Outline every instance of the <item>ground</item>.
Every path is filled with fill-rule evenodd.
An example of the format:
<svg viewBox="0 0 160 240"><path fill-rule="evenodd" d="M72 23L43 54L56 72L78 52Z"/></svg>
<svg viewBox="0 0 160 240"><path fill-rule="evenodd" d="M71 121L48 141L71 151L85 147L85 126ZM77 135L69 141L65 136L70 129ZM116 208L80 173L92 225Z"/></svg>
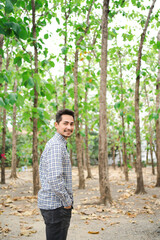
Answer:
<svg viewBox="0 0 160 240"><path fill-rule="evenodd" d="M160 188L155 188L156 178L157 177L152 175L150 167L144 168L143 171L146 194L140 195L136 195L134 194L136 186L136 175L134 169L129 171L129 181L125 182L123 171L118 167L115 171L111 166L109 170L110 174L110 186L113 204L107 206L99 205L99 190L98 167L92 167L93 179L86 179L86 188L82 190L78 189L78 173L77 168L73 167L73 179L74 201L74 208L70 227L67 240L150 240L156 240L160 239ZM6 184L0 185L0 193L1 197L0 204L0 239L7 240L12 240L16 239L21 240L45 240L45 227L37 205L37 198L32 195L32 169L28 169L18 173L18 179L14 180L10 179L10 170L6 170Z"/></svg>

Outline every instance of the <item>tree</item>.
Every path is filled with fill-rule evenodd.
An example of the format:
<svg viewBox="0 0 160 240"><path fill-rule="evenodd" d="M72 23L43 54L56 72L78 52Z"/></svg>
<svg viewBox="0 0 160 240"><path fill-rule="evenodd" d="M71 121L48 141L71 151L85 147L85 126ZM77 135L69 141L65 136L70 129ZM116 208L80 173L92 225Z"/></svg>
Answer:
<svg viewBox="0 0 160 240"><path fill-rule="evenodd" d="M128 175L127 157L126 141L125 123L124 120L124 110L121 111L122 126L122 130L123 140L122 144L123 154L124 172L125 176L125 180L127 181L129 180ZM122 76L123 78L122 71L122 59L121 52L118 53L119 57L120 73L121 89L121 101L122 105L124 101L123 86L123 80Z"/></svg>
<svg viewBox="0 0 160 240"><path fill-rule="evenodd" d="M69 9L67 13L67 0L65 0L65 14L64 12L65 18L64 16L65 21L64 26L65 26L64 39L64 49L63 47L64 51L64 68L63 83L63 108L65 108L66 102L66 74L67 58L67 48L68 50L67 43L67 34L68 20L70 13L71 9L70 8L70 4L68 7Z"/></svg>
<svg viewBox="0 0 160 240"><path fill-rule="evenodd" d="M75 128L76 140L76 144L77 150L76 148L77 153L77 157L79 176L79 187L80 189L84 189L85 187L85 182L83 169L82 160L82 145L79 126L79 117L78 98L78 61L79 47L84 37L87 33L89 29L90 25L89 18L93 4L94 4L94 0L93 0L88 10L86 25L86 27L84 31L84 34L79 37L76 42L75 60L74 67L74 94L75 102L74 100L75 106L74 104L75 118Z"/></svg>
<svg viewBox="0 0 160 240"><path fill-rule="evenodd" d="M37 119L38 121L36 114L33 114L33 193L35 196L38 192L40 187L39 184L39 175L38 158L38 145L37 132L38 134L37 125ZM32 7L32 20L33 30L32 28L33 34L33 38L34 54L34 58L35 74L38 74L38 57L37 40L36 27L35 16L36 18L35 9L35 1L33 0L31 1ZM35 112L36 112L38 105L38 98L37 83L35 79L34 88L34 108Z"/></svg>
<svg viewBox="0 0 160 240"><path fill-rule="evenodd" d="M85 90L85 103L87 107L86 106L85 119L85 154L86 158L87 174L87 178L92 178L91 168L90 163L89 153L88 140L88 109L87 111L88 107L88 88L86 85ZM88 61L88 69L86 79L90 78L89 77L90 61Z"/></svg>
<svg viewBox="0 0 160 240"><path fill-rule="evenodd" d="M160 50L159 48L158 63L158 72L157 76L156 93L156 111L157 115L156 124L156 148L157 164L157 178L156 187L160 187ZM160 32L159 30L157 38L159 44L160 42Z"/></svg>
<svg viewBox="0 0 160 240"><path fill-rule="evenodd" d="M137 175L137 185L135 193L137 194L141 193L145 193L143 178L142 168L141 157L141 145L140 128L139 109L139 94L140 78L141 60L142 54L142 50L145 37L151 14L155 4L156 0L153 0L152 4L150 8L146 22L145 21L145 26L141 35L141 37L139 47L137 64L136 69L136 75L135 94L135 119L136 137L136 153Z"/></svg>
<svg viewBox="0 0 160 240"><path fill-rule="evenodd" d="M10 178L17 178L16 169L17 164L16 159L16 142L17 138L16 133L16 103L14 103L13 106L13 117L12 132L12 159L11 170L11 174ZM14 92L16 95L17 87L17 80L15 77L14 86ZM16 66L16 70L18 71L18 69Z"/></svg>
<svg viewBox="0 0 160 240"><path fill-rule="evenodd" d="M112 201L111 198L109 182L108 169L108 155L107 151L106 120L106 89L107 69L107 51L108 31L108 22L109 4L109 0L104 0L103 3L102 24L102 40L101 57L101 61L100 65L101 69L100 90L100 95L99 100L100 104L99 115L99 153L98 157L99 167L99 177L100 195L100 199L101 203L105 204Z"/></svg>
<svg viewBox="0 0 160 240"><path fill-rule="evenodd" d="M1 160L2 158L1 163L1 183L4 184L5 184L5 159L6 159L5 155L6 135L6 114L7 112L5 108L3 110L3 122L2 137L2 151ZM8 45L7 48L7 52L6 67L6 71L8 71L10 59ZM7 94L7 86L8 86L7 82L5 82L4 94Z"/></svg>

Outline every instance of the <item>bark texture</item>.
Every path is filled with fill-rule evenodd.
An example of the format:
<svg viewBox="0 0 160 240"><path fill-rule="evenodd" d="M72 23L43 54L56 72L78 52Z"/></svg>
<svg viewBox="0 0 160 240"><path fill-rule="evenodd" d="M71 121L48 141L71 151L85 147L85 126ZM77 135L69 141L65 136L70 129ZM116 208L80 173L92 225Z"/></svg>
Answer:
<svg viewBox="0 0 160 240"><path fill-rule="evenodd" d="M151 7L150 7L147 19L145 23L145 26L141 35L140 43L139 47L137 64L136 71L136 76L135 95L135 119L136 137L136 162L137 172L136 170L137 176L137 185L135 193L137 194L141 193L145 193L143 178L142 168L141 155L141 143L140 130L140 126L139 107L139 91L140 81L140 77L141 61L143 44L147 29L152 11L154 7L156 0L153 0Z"/></svg>
<svg viewBox="0 0 160 240"><path fill-rule="evenodd" d="M78 102L78 49L76 49L75 56L74 73L74 91L75 105L74 109L75 115L75 126L76 142L77 160L78 167L79 179L79 189L84 189L85 187L85 183L83 167L82 160L82 146L81 137L79 131L79 121Z"/></svg>
<svg viewBox="0 0 160 240"><path fill-rule="evenodd" d="M159 113L160 109L160 51L159 49L158 62L159 67L158 69L157 82L156 89L157 93L156 98L156 110L158 117L156 121L156 148L157 164L157 178L156 187L160 187L160 111ZM157 40L160 41L160 32L159 30Z"/></svg>
<svg viewBox="0 0 160 240"><path fill-rule="evenodd" d="M108 162L107 143L107 139L106 124L107 120L106 111L106 93L107 73L107 51L108 31L108 22L109 4L109 0L104 0L103 3L102 24L102 39L101 60L101 69L100 90L100 96L99 101L100 105L99 116L99 154L98 158L99 164L99 176L100 196L100 202L106 205L107 203L112 201L110 191L109 179L108 166Z"/></svg>
<svg viewBox="0 0 160 240"><path fill-rule="evenodd" d="M37 123L38 119L33 114L33 194L36 195L37 195L38 192L40 187L39 184L39 174L38 157L38 139L37 134L38 130L37 127ZM35 39L33 42L34 50L34 54L35 64L34 62L35 68L35 73L38 73L38 56L37 43L36 38L37 40L36 31L35 14L35 1L33 0L31 1L32 5L32 16L33 34L33 38ZM38 106L38 95L37 88L37 84L35 81L34 88L34 108L36 109Z"/></svg>
<svg viewBox="0 0 160 240"><path fill-rule="evenodd" d="M0 155L1 161L1 183L4 184L5 182L5 159L1 156ZM4 37L1 33L0 35L0 48L3 49L3 43ZM2 57L0 54L0 73L2 70ZM0 108L0 119L2 122L2 118L1 115L2 117L3 108ZM6 153L5 152L5 146L3 146L3 144L2 145L2 154ZM2 143L3 143L3 136L4 138L3 134L6 132L3 132L3 129L2 132ZM4 127L4 118L3 120L3 126L4 131L5 131ZM2 86L1 84L0 87Z"/></svg>
<svg viewBox="0 0 160 240"><path fill-rule="evenodd" d="M151 160L152 170L152 174L155 175L154 161L153 158L153 130L151 120L149 123L149 131L150 135L149 139L150 151ZM146 95L146 99L148 107L150 109L149 99L147 91L147 88L145 82L144 83L145 91ZM149 109L149 116L151 113L151 111Z"/></svg>
<svg viewBox="0 0 160 240"><path fill-rule="evenodd" d="M122 121L122 130L123 140L122 144L123 156L124 172L126 182L127 181L129 180L128 172L127 157L126 141L125 123L124 120L124 112L121 117ZM122 63L121 54L119 51L119 56L120 72L120 79L122 79L123 75L122 74ZM123 84L121 80L121 101L122 103L124 102L123 89Z"/></svg>
<svg viewBox="0 0 160 240"><path fill-rule="evenodd" d="M75 57L74 70L74 94L75 102L74 100L75 106L74 104L75 118L75 124L76 142L77 158L79 177L79 187L80 189L84 189L85 187L85 183L83 166L82 161L82 140L79 131L79 117L78 98L78 55L79 53L78 48L85 35L86 35L90 27L89 18L93 4L94 4L95 0L93 0L88 10L87 19L86 24L87 26L84 31L84 35L81 35L79 39L77 40L76 45Z"/></svg>
<svg viewBox="0 0 160 240"><path fill-rule="evenodd" d="M11 174L10 178L17 178L16 169L17 164L16 159L16 142L17 138L16 129L16 105L14 102L13 109L13 118L12 133L12 155L11 170ZM17 89L17 79L15 79L14 86L14 93L16 93Z"/></svg>
<svg viewBox="0 0 160 240"><path fill-rule="evenodd" d="M85 154L86 158L87 174L87 178L92 178L91 168L89 154L88 139L88 112L86 107L85 123ZM88 88L86 88L85 93L85 103L87 107L89 105L87 105L88 103ZM88 69L90 69L90 60L88 64ZM87 80L89 76L89 75L88 71L87 74Z"/></svg>
<svg viewBox="0 0 160 240"><path fill-rule="evenodd" d="M5 184L5 150L6 134L6 115L7 113L5 107L3 110L3 122L2 137L2 150L1 165L1 183L4 184ZM9 59L9 54L8 49L7 47L7 52L6 67L6 71L8 71L10 58ZM9 84L5 83L5 87L4 92L7 93L7 89L8 85Z"/></svg>

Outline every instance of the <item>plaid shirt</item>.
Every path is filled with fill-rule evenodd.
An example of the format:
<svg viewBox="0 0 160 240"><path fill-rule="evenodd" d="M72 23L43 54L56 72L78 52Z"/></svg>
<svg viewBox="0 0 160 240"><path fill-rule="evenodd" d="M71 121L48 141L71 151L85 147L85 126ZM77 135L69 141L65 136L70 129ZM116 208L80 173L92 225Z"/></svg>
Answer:
<svg viewBox="0 0 160 240"><path fill-rule="evenodd" d="M62 206L66 207L73 205L72 181L72 172L70 160L69 155L67 151L66 145L66 141L63 136L58 133L56 133L47 143L45 148L40 159L40 174L41 188L38 194L38 207L41 209L55 209Z"/></svg>

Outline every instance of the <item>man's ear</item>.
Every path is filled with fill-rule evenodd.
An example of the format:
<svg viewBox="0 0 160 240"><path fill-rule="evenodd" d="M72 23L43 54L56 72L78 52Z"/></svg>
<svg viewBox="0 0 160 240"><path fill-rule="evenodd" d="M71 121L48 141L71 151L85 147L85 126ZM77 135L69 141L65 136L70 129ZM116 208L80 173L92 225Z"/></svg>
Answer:
<svg viewBox="0 0 160 240"><path fill-rule="evenodd" d="M56 129L58 125L58 123L57 122L54 123L55 127Z"/></svg>

